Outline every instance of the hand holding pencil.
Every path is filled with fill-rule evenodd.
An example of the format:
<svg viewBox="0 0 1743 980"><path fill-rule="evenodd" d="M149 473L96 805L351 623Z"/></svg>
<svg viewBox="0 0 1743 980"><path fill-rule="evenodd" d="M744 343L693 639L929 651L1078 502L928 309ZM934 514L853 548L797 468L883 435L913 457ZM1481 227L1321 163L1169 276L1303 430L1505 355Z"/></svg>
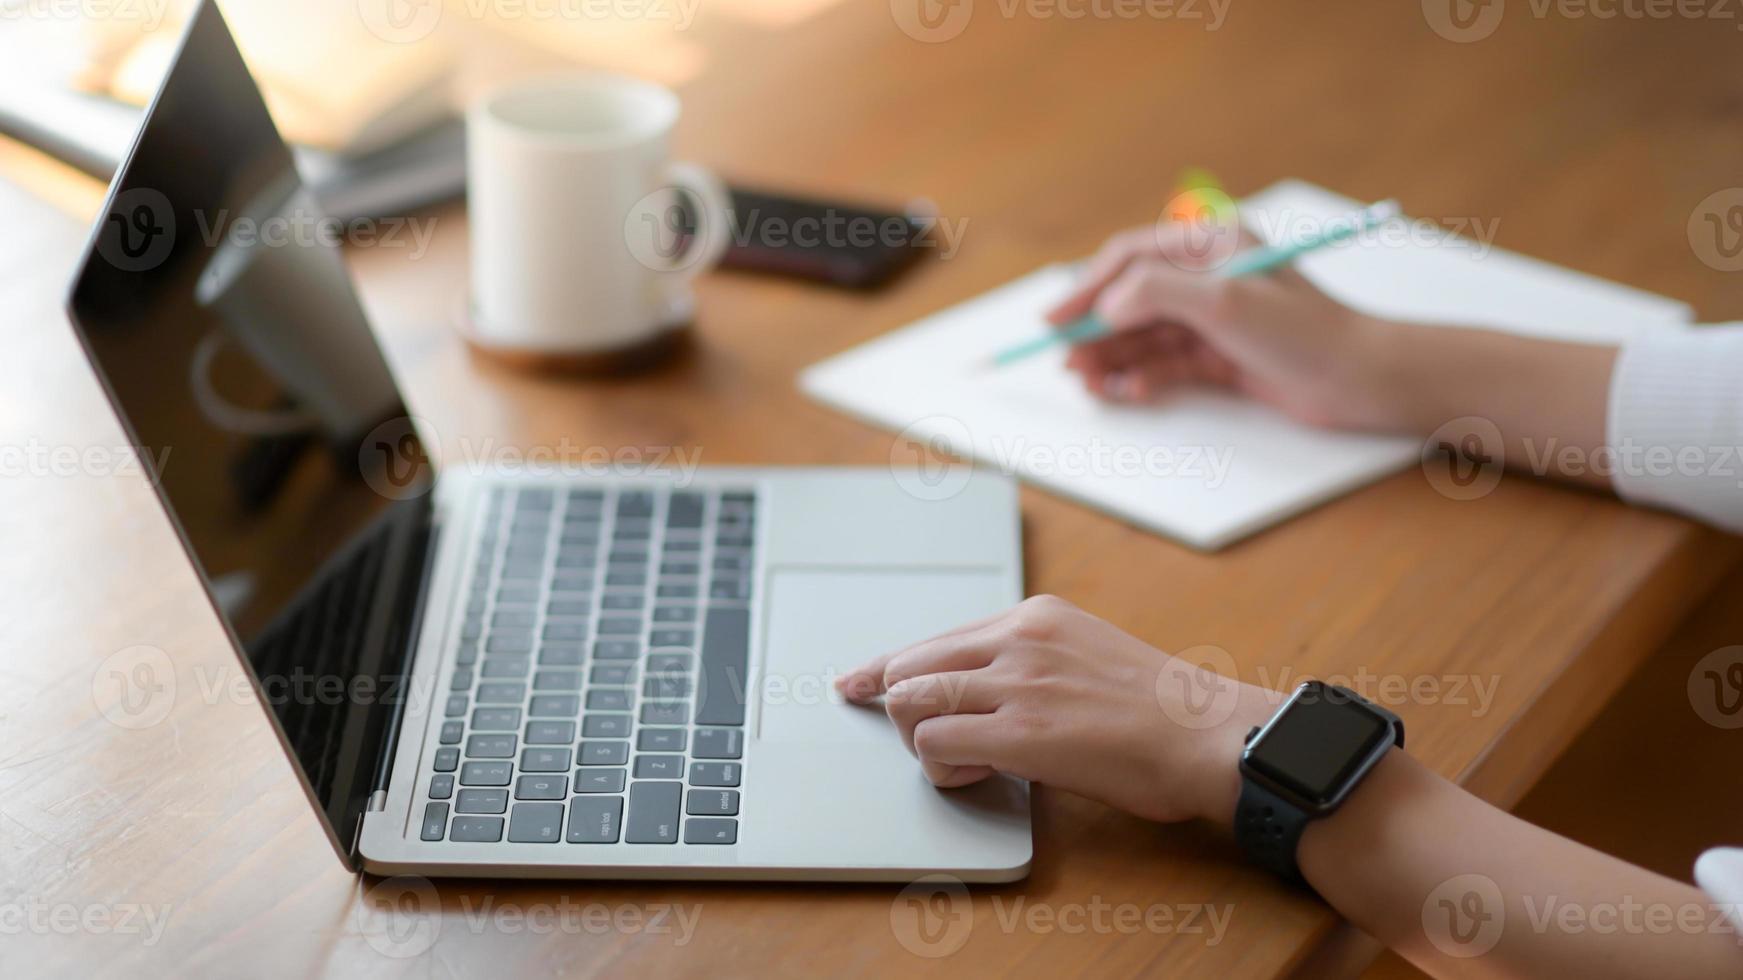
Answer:
<svg viewBox="0 0 1743 980"><path fill-rule="evenodd" d="M1250 241L1220 271L1201 268L1190 223L1178 222L1160 226L1146 226L1114 235L1088 263L1078 288L1046 314L1049 322L1068 331L1092 315L1098 327L1074 343L1066 362L1093 395L1118 403L1143 403L1161 399L1184 386L1214 386L1271 404L1300 421L1333 427L1365 429L1384 428L1391 411L1378 363L1383 325L1328 298L1288 264L1302 252L1341 241L1350 234L1335 224L1285 250L1263 249ZM1350 218L1357 224L1383 219L1391 210L1377 206Z"/></svg>

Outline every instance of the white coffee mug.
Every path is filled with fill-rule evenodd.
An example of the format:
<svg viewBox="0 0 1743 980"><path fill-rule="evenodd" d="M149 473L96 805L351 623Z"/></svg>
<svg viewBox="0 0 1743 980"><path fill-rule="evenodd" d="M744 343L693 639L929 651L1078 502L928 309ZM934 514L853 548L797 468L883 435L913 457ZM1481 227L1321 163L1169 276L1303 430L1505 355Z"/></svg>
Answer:
<svg viewBox="0 0 1743 980"><path fill-rule="evenodd" d="M730 240L727 193L719 180L698 165L668 161L668 137L679 116L679 99L667 89L621 75L588 74L521 82L483 97L468 111L467 150L472 277L467 329L476 344L529 354L572 355L608 354L642 346L692 321L694 312L689 280L718 261Z"/></svg>

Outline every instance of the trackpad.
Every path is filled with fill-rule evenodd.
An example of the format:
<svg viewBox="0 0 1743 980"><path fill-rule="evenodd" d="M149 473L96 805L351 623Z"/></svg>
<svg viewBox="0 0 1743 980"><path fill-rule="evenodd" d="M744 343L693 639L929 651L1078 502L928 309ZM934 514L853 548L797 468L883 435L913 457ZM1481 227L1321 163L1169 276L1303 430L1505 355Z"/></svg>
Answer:
<svg viewBox="0 0 1743 980"><path fill-rule="evenodd" d="M775 568L768 574L769 622L762 680L759 731L761 739L830 742L892 739L891 725L881 709L849 705L832 689L835 678L878 654L898 649L1006 608L1016 600L1007 569L931 570L898 568L864 569Z"/></svg>

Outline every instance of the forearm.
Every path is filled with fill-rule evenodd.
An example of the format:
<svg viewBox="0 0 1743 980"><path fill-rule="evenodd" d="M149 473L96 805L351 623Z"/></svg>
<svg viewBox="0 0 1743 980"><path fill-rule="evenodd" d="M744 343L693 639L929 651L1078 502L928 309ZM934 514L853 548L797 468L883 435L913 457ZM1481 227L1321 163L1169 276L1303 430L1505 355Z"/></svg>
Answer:
<svg viewBox="0 0 1743 980"><path fill-rule="evenodd" d="M1502 435L1505 461L1512 468L1609 489L1611 481L1598 450L1605 446L1609 387L1617 352L1615 347L1544 340L1479 329L1387 323L1376 332L1374 376L1391 423L1400 430L1426 436L1457 419L1475 417L1491 421Z"/></svg>
<svg viewBox="0 0 1743 980"><path fill-rule="evenodd" d="M1398 751L1381 764L1335 815L1310 825L1302 839L1297 859L1307 880L1338 912L1434 976L1733 977L1743 974L1743 951L1708 898L1697 889L1628 864L1521 821L1459 789Z"/></svg>

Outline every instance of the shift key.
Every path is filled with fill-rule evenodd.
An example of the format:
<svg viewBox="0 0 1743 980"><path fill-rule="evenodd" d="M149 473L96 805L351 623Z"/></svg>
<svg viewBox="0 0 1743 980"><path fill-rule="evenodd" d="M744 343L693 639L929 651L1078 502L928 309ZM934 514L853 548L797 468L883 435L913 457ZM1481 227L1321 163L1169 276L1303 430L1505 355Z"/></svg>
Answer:
<svg viewBox="0 0 1743 980"><path fill-rule="evenodd" d="M628 814L624 838L627 843L648 843L669 844L677 842L682 783L675 782L634 782L630 788Z"/></svg>
<svg viewBox="0 0 1743 980"><path fill-rule="evenodd" d="M710 607L705 616L701 654L702 675L695 717L697 725L741 725L745 723L749 641L749 610L742 607Z"/></svg>

